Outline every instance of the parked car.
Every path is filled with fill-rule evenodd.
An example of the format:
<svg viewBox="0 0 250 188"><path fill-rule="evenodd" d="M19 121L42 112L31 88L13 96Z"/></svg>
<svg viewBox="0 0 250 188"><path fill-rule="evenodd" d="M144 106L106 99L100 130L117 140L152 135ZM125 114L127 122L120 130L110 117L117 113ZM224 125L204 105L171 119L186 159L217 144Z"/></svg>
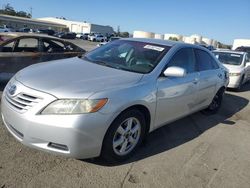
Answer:
<svg viewBox="0 0 250 188"><path fill-rule="evenodd" d="M76 39L77 38L85 40L89 40L88 39L89 34L87 33L77 33L76 35Z"/></svg>
<svg viewBox="0 0 250 188"><path fill-rule="evenodd" d="M88 40L95 42L103 42L107 39L106 38L104 35L100 34L92 34L94 35L89 35L88 38Z"/></svg>
<svg viewBox="0 0 250 188"><path fill-rule="evenodd" d="M59 32L61 33L57 33L53 36L59 37L57 38L70 39L75 39L76 37L76 33L70 32L65 32L67 33L63 32Z"/></svg>
<svg viewBox="0 0 250 188"><path fill-rule="evenodd" d="M250 47L248 46L240 46L242 47L238 47L234 50L237 51L247 52L250 53Z"/></svg>
<svg viewBox="0 0 250 188"><path fill-rule="evenodd" d="M12 30L12 29L5 26L0 26L0 33L3 32L11 32Z"/></svg>
<svg viewBox="0 0 250 188"><path fill-rule="evenodd" d="M81 58L73 58L35 65L26 68L17 73L4 89L1 102L3 122L10 133L18 140L28 146L49 152L82 159L101 155L105 159L111 161L125 160L133 154L148 133L168 123L203 109L208 113L216 113L221 105L224 91L228 83L227 71L211 52L204 48L195 45L154 39L120 39L95 49Z"/></svg>
<svg viewBox="0 0 250 188"><path fill-rule="evenodd" d="M213 52L218 59L229 71L229 83L228 87L231 88L235 88L239 90L240 90L243 84L250 80L250 54L245 52L240 52L229 50L218 50Z"/></svg>
<svg viewBox="0 0 250 188"><path fill-rule="evenodd" d="M42 34L45 34L53 36L55 33L55 31L51 29L39 29L35 32Z"/></svg>
<svg viewBox="0 0 250 188"><path fill-rule="evenodd" d="M102 42L96 45L99 47L104 45L108 43L109 42L116 41L114 40L118 40L122 37L112 37L106 42Z"/></svg>
<svg viewBox="0 0 250 188"><path fill-rule="evenodd" d="M16 31L18 32L31 33L33 32L33 30L29 28L21 28Z"/></svg>
<svg viewBox="0 0 250 188"><path fill-rule="evenodd" d="M4 39L0 44L0 82L4 82L9 80L15 73L23 68L36 63L59 59L67 58L77 56L86 52L79 47L69 42L62 40L49 36L37 34L13 33L4 33L0 34L0 38Z"/></svg>

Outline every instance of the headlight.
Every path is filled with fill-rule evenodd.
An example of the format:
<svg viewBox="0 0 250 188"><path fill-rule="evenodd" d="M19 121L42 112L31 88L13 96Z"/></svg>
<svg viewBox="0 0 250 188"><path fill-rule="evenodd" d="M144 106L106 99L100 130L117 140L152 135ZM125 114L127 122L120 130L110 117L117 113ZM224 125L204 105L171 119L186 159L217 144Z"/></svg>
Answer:
<svg viewBox="0 0 250 188"><path fill-rule="evenodd" d="M229 73L229 76L240 76L242 74L240 73Z"/></svg>
<svg viewBox="0 0 250 188"><path fill-rule="evenodd" d="M75 99L65 99L63 100L58 100L53 102L46 107L41 113L42 114L74 114L91 113L96 112L102 108L107 102L109 100L105 99L85 100L86 99L81 100Z"/></svg>

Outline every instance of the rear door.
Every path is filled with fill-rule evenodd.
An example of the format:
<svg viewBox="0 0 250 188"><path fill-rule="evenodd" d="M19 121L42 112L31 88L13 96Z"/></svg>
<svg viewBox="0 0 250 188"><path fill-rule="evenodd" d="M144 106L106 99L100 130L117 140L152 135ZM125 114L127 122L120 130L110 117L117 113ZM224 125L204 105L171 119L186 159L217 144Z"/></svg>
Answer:
<svg viewBox="0 0 250 188"><path fill-rule="evenodd" d="M196 108L199 109L203 108L210 104L215 94L217 86L218 83L219 85L220 80L223 76L220 69L218 65L208 52L204 50L199 49L195 49L195 53L197 65L200 74L198 86L198 94L196 100Z"/></svg>
<svg viewBox="0 0 250 188"><path fill-rule="evenodd" d="M3 71L9 74L13 75L20 70L32 64L34 64L40 62L41 60L40 54L38 48L38 40L37 38L27 37L22 37L24 38L19 38L15 39L12 43L8 44L9 46L2 47L5 52L0 53L2 54L2 59L5 59L3 64L0 65ZM10 52L11 47L12 48L12 52Z"/></svg>
<svg viewBox="0 0 250 188"><path fill-rule="evenodd" d="M40 41L41 43L42 59L43 62L48 61L67 58L78 56L76 55L81 54L75 50L77 49L74 49L74 46L72 46L68 43L64 43L58 40L51 39L47 38L41 38Z"/></svg>
<svg viewBox="0 0 250 188"><path fill-rule="evenodd" d="M157 81L157 100L156 117L156 121L155 123L157 127L165 124L179 118L191 113L194 111L196 95L197 95L197 87L199 80L199 74L196 69L195 55L192 48L182 48L173 56L167 66L168 67L174 66L183 68L187 71L187 75L183 77L179 78L175 77L159 77Z"/></svg>
<svg viewBox="0 0 250 188"><path fill-rule="evenodd" d="M15 66L14 65L14 60L13 51L15 43L15 41L11 41L5 44L1 45L0 50L0 81L6 81L10 79L14 74L17 71Z"/></svg>
<svg viewBox="0 0 250 188"><path fill-rule="evenodd" d="M13 52L13 56L15 57L13 62L15 67L17 71L22 69L32 64L39 63L41 60L40 51L39 53L38 46L38 38L28 37L27 38L23 38L17 39L17 41L15 44L15 46Z"/></svg>

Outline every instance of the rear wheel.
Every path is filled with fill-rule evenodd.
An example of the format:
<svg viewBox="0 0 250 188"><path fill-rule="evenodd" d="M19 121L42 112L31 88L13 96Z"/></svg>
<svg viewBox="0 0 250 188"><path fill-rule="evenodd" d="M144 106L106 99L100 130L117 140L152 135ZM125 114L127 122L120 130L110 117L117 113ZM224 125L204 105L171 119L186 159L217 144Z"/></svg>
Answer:
<svg viewBox="0 0 250 188"><path fill-rule="evenodd" d="M221 106L223 97L225 91L224 89L220 89L216 94L213 99L211 103L203 112L206 114L213 114L217 113Z"/></svg>
<svg viewBox="0 0 250 188"><path fill-rule="evenodd" d="M145 125L146 127L145 120L145 119L143 115L140 111L136 110L129 110L131 111L126 111L117 117L111 125L106 134L103 143L102 152L101 157L107 161L111 162L116 161L121 161L125 160L133 155L133 154L141 143L145 135L145 130L146 132Z"/></svg>

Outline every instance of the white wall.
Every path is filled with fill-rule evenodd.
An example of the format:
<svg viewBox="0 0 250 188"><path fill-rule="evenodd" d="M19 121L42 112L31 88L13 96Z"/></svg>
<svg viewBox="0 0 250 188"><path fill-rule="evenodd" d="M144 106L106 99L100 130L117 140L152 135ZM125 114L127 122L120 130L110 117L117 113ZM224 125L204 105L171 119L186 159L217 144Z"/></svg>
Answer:
<svg viewBox="0 0 250 188"><path fill-rule="evenodd" d="M114 33L113 28L109 26L105 26L93 24L82 22L66 20L51 17L47 17L45 18L39 18L39 20L49 21L51 22L58 23L66 25L69 29L69 31L77 33L87 33L96 32L104 34L109 33L109 34Z"/></svg>
<svg viewBox="0 0 250 188"><path fill-rule="evenodd" d="M133 36L133 38L154 38L155 34L151 32L139 31L134 31Z"/></svg>
<svg viewBox="0 0 250 188"><path fill-rule="evenodd" d="M233 45L232 49L234 50L238 47L242 46L246 46L250 47L250 39L235 39L233 43Z"/></svg>

